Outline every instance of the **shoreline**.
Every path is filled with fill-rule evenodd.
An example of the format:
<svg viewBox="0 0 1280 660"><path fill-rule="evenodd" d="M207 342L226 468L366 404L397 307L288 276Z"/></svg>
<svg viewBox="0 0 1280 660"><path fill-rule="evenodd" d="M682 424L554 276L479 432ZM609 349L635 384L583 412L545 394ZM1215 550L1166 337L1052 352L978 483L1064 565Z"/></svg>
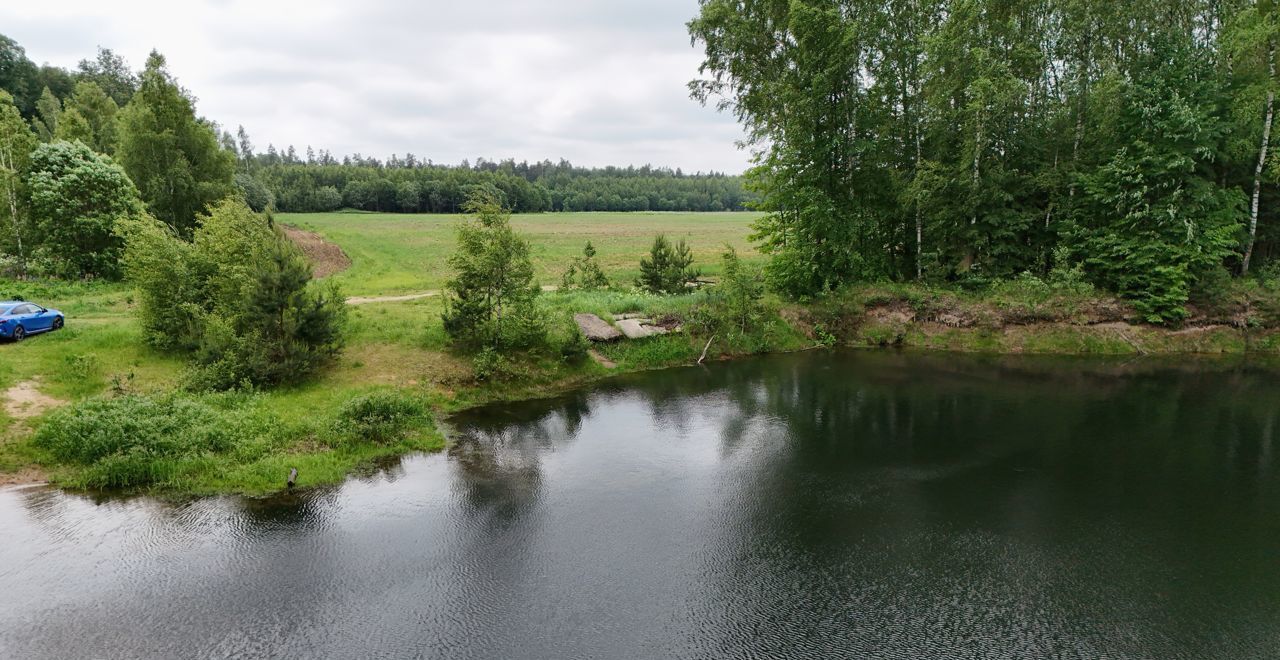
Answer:
<svg viewBox="0 0 1280 660"><path fill-rule="evenodd" d="M1239 361L1265 368L1280 367L1280 328L1237 325L1210 318L1197 319L1178 329L1134 323L1119 302L1099 296L1004 306L987 299L909 286L872 285L805 304L774 304L760 325L734 342L714 341L705 363L816 350L897 350L970 355L1161 358L1161 362L1202 359ZM403 392L425 402L435 420L401 441L389 444L335 445L312 427L275 452L249 463L229 464L231 474L193 473L176 483L119 490L82 490L67 486L84 467L45 463L28 451L31 434L10 437L10 459L0 470L0 485L45 485L75 492L128 496L142 494L171 499L221 495L271 497L286 491L283 465L298 465L303 478L294 492L339 484L379 461L416 454L446 451L453 442L446 419L484 406L550 399L615 378L660 369L694 366L707 339L682 333L591 346L603 362L590 356L575 363L530 359L508 380L481 382L455 374L452 380L385 382L374 386ZM337 365L305 387L323 390L348 367ZM558 302L568 307L582 302L567 292ZM425 349L431 354L461 360L443 349ZM333 407L312 403L311 414L327 412ZM348 358L363 370L358 353ZM657 305L680 305L678 298ZM288 392L260 396L290 397ZM389 308L416 303L390 303Z"/></svg>
<svg viewBox="0 0 1280 660"><path fill-rule="evenodd" d="M863 343L844 343L832 346L816 345L745 353L720 353L709 357L703 364L680 362L603 370L592 370L537 385L522 384L512 389L470 388L469 394L484 392L484 396L468 400L465 404L436 406L432 431L443 440L438 446L397 451L389 446L352 465L337 478L310 483L290 490L283 485L275 490L263 492L233 487L212 491L193 491L161 486L131 489L80 489L59 485L53 475L43 467L29 466L14 472L0 472L0 489L54 488L65 492L95 497L129 497L147 496L165 500L184 501L206 497L233 496L254 499L266 499L338 486L382 461L439 454L449 450L456 438L451 419L488 407L503 404L525 404L556 399L578 390L596 387L611 380L661 370L689 368L748 359L759 359L817 351L888 351L940 356L957 355L998 359L1010 358L1129 359L1121 364L1127 367L1139 362L1166 367L1176 362L1211 364L1228 367L1255 366L1262 368L1280 368L1280 351L1194 351L1195 344L1164 344L1166 350L1142 352L1054 351L997 351L963 348L986 343L961 340L951 347L913 343L925 333L911 333L900 343L878 344L879 326L872 325L859 337ZM1170 336L1192 336L1198 333L1147 327L1148 332ZM330 455L333 449L288 454L300 458ZM945 336L952 341L961 335L950 333ZM1240 329L1228 328L1232 333L1245 334ZM985 336L984 331L973 331L974 336ZM1041 325L1029 325L1022 328L1033 330ZM1280 331L1271 331L1270 336L1280 335ZM1228 366L1223 361L1236 362Z"/></svg>

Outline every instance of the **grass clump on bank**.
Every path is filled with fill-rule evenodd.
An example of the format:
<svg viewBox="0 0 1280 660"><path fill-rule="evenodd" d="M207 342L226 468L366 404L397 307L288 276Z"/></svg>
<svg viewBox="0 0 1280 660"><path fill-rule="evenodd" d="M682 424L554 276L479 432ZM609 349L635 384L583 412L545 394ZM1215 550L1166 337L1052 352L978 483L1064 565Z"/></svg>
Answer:
<svg viewBox="0 0 1280 660"><path fill-rule="evenodd" d="M288 422L279 414L288 405L273 396L247 392L140 394L86 399L51 412L29 442L38 460L54 467L54 482L71 488L149 490L197 494L231 491L253 494L279 491L290 468L299 468L301 485L336 482L358 467L379 458L444 446L424 402L410 394L392 391L375 391L353 396L331 419Z"/></svg>
<svg viewBox="0 0 1280 660"><path fill-rule="evenodd" d="M335 430L351 442L372 442L380 444L387 444L403 438L406 433L431 425L431 416L423 402L399 392L391 391L377 391L358 396L344 403L340 409Z"/></svg>
<svg viewBox="0 0 1280 660"><path fill-rule="evenodd" d="M279 447L282 436L279 420L249 395L234 393L200 396L173 393L162 395L133 394L114 398L101 397L88 399L54 411L34 436L34 446L47 452L56 462L76 468L68 483L88 488L128 488L170 483L187 473L204 468L213 457L255 458Z"/></svg>

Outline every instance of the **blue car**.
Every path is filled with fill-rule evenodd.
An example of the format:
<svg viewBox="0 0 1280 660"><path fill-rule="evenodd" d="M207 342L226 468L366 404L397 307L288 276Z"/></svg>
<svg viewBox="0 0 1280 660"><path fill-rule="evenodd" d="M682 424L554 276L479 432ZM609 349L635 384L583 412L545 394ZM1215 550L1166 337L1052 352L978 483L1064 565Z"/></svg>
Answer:
<svg viewBox="0 0 1280 660"><path fill-rule="evenodd" d="M65 321L64 315L59 311L45 308L35 304L21 301L0 302L0 338L22 341L26 336L61 329Z"/></svg>

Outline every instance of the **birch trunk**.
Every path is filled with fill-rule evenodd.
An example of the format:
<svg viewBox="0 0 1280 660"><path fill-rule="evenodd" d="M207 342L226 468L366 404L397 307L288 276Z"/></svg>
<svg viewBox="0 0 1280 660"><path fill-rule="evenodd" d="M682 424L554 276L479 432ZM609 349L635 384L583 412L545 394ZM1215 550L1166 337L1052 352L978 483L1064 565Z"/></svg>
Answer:
<svg viewBox="0 0 1280 660"><path fill-rule="evenodd" d="M916 280L922 280L922 251L923 227L922 210L918 190L915 203L916 254ZM922 151L920 120L917 116L915 142L916 153L915 160L916 177L920 177L920 171Z"/></svg>
<svg viewBox="0 0 1280 660"><path fill-rule="evenodd" d="M1275 93L1274 89L1276 45L1274 41L1270 41L1268 51L1268 88L1263 132L1257 165L1255 169L1254 184L1252 194L1248 245L1242 263L1242 275L1247 275L1249 268L1256 240L1257 223L1258 219L1261 182L1269 147L1270 135L1273 121Z"/></svg>
<svg viewBox="0 0 1280 660"><path fill-rule="evenodd" d="M5 194L14 236L18 262L18 274L21 279L25 279L26 275L25 266L25 255L23 241L23 228L17 203L17 192L16 185L17 173L15 160L11 153L0 152L0 176L4 177Z"/></svg>

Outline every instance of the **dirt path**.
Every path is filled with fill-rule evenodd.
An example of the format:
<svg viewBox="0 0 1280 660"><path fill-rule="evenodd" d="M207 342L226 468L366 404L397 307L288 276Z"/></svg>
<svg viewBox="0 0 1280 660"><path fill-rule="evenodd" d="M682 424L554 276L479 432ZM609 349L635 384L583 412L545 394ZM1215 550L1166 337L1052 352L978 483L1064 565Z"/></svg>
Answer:
<svg viewBox="0 0 1280 660"><path fill-rule="evenodd" d="M323 278L345 270L351 266L351 260L339 246L328 241L318 234L291 226L280 224L287 237L300 247L304 254L312 264L315 278Z"/></svg>
<svg viewBox="0 0 1280 660"><path fill-rule="evenodd" d="M49 409L61 405L66 402L41 393L35 380L29 380L18 383L6 390L3 397L3 407L6 414L10 417L17 420L23 420L35 417Z"/></svg>
<svg viewBox="0 0 1280 660"><path fill-rule="evenodd" d="M399 302L409 301L442 295L440 290L428 290L421 292L409 294L386 296L360 296L350 297L345 300L348 305L362 305L378 303ZM544 292L549 292L556 291L559 287L552 285L545 285L540 288Z"/></svg>
<svg viewBox="0 0 1280 660"><path fill-rule="evenodd" d="M429 290L427 291L418 293L392 296L376 296L370 297L362 296L350 297L345 300L348 305L361 305L377 303L409 301L441 295L439 290Z"/></svg>

